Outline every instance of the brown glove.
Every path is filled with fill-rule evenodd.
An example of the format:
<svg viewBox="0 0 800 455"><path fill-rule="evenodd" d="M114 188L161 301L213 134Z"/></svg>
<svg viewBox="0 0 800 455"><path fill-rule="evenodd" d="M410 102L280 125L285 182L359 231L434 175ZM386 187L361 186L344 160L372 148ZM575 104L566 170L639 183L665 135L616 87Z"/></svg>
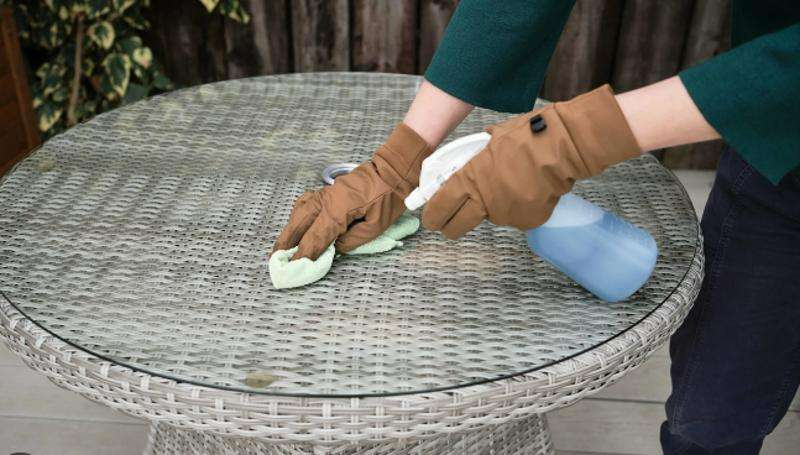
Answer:
<svg viewBox="0 0 800 455"><path fill-rule="evenodd" d="M465 234L487 218L496 225L512 226L524 230L539 226L549 218L560 196L570 191L575 181L597 175L609 166L639 155L641 151L615 99L611 86L606 85L566 102L559 102L510 119L487 129L492 138L486 147L448 180L426 204L422 218L423 225L430 230L439 230L448 238L455 239Z"/></svg>
<svg viewBox="0 0 800 455"><path fill-rule="evenodd" d="M432 153L432 148L411 128L402 123L397 125L385 143L379 147L371 160L362 164L347 175L337 178L334 184L317 191L308 191L297 199L288 222L275 243L273 251L288 249L300 245L292 260L305 257L315 260L334 240L337 251L347 252L375 238L388 228L405 210L404 199L418 184L421 162Z"/></svg>

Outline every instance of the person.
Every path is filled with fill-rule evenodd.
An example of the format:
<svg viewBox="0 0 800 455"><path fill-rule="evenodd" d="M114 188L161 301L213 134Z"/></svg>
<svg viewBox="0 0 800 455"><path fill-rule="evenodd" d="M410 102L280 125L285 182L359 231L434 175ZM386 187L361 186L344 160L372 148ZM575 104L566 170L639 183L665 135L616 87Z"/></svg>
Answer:
<svg viewBox="0 0 800 455"><path fill-rule="evenodd" d="M706 259L705 278L697 301L670 344L672 391L659 437L665 454L757 454L765 438L785 414L800 381L800 76L800 3L775 0L732 0L732 49L665 80L626 93L616 94L606 85L571 100L531 111L549 60L574 2L561 0L461 0L405 117L370 159L332 186L300 196L274 248L300 247L294 257L316 258L332 242L339 251L348 251L376 237L404 211L403 198L417 185L421 161L477 106L513 113L528 112L488 128L492 137L486 148L444 184L422 211L423 225L455 240L484 220L528 230L546 221L558 199L578 180L600 173L606 167L648 151L722 137L731 146L722 155L710 197L701 221Z"/></svg>

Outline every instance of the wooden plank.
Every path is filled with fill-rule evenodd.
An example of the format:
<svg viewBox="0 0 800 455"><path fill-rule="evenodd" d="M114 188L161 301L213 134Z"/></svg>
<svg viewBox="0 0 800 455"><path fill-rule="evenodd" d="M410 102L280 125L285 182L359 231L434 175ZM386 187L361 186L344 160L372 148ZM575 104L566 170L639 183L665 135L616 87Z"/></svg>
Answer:
<svg viewBox="0 0 800 455"><path fill-rule="evenodd" d="M6 170L12 166L27 150L27 146L24 132L24 128L17 114L17 109L16 102L14 102L0 108L0 125L4 125L0 129L0 175L4 174ZM8 108L12 108L13 116L10 120L4 120Z"/></svg>
<svg viewBox="0 0 800 455"><path fill-rule="evenodd" d="M625 454L655 454L660 453L658 434L660 424L666 418L662 404L645 404L625 402L612 402L593 400L583 400L574 405L547 414L556 450L561 450L607 452Z"/></svg>
<svg viewBox="0 0 800 455"><path fill-rule="evenodd" d="M4 76L0 76L0 105L4 105L11 102L16 100L16 91L15 82L11 74L5 74Z"/></svg>
<svg viewBox="0 0 800 455"><path fill-rule="evenodd" d="M616 383L591 396L591 398L631 401L665 403L671 391L670 364L668 357L654 355L639 368L631 372ZM799 390L790 406L790 410L800 412L800 392ZM684 171L688 172L700 172L698 171Z"/></svg>
<svg viewBox="0 0 800 455"><path fill-rule="evenodd" d="M700 219L706 205L715 176L715 172L707 170L692 170L684 169L675 171L675 174L684 186L695 209L698 219Z"/></svg>
<svg viewBox="0 0 800 455"><path fill-rule="evenodd" d="M0 105L0 125L8 125L16 123L21 121L19 114L19 107L16 99L11 100L13 101Z"/></svg>
<svg viewBox="0 0 800 455"><path fill-rule="evenodd" d="M289 24L290 18L288 0L274 0L270 1L250 1L242 4L251 17L249 24L243 24L227 19L225 23L225 47L227 54L227 78L238 78L269 74L284 73L291 71L292 63L290 56L290 47Z"/></svg>
<svg viewBox="0 0 800 455"><path fill-rule="evenodd" d="M3 39L0 39L0 73L0 77L4 77L11 74L11 67L6 54L5 47L5 43ZM2 38L6 33L0 33L0 38Z"/></svg>
<svg viewBox="0 0 800 455"><path fill-rule="evenodd" d="M716 169L719 158L722 152L727 146L725 142L721 140L712 141L667 148L663 154L663 164L670 169Z"/></svg>
<svg viewBox="0 0 800 455"><path fill-rule="evenodd" d="M197 0L179 0L171 2L152 2L151 7L144 10L146 18L151 22L152 27L142 35L147 46L152 47L156 56L165 67L165 71L179 86L187 86L214 81L226 78L225 49L223 18L218 13L210 14Z"/></svg>
<svg viewBox="0 0 800 455"><path fill-rule="evenodd" d="M28 85L28 77L23 62L18 40L17 39L18 34L12 11L8 6L0 7L0 32L3 36L3 45L0 49L0 54L4 51L7 57L11 74L15 82L16 96L20 108L18 114L22 121L26 146L22 153L29 151L40 144L40 137L36 120L33 112L31 95Z"/></svg>
<svg viewBox="0 0 800 455"><path fill-rule="evenodd" d="M575 4L550 62L541 97L555 101L569 99L609 81L612 73L614 55L623 8L623 0L597 1L580 1Z"/></svg>
<svg viewBox="0 0 800 455"><path fill-rule="evenodd" d="M299 72L314 71L341 71L349 69L350 56L349 49L349 31L348 4L347 0L291 0L292 18L292 29L294 60L294 70Z"/></svg>
<svg viewBox="0 0 800 455"><path fill-rule="evenodd" d="M73 392L59 388L44 376L24 366L0 366L0 390L4 390L0 397L0 415L14 417L47 418L55 418L67 420L87 420L109 422L132 423L143 423L142 421L126 415L109 407L90 401Z"/></svg>
<svg viewBox="0 0 800 455"><path fill-rule="evenodd" d="M131 424L85 421L65 421L53 419L40 419L0 417L0 446L3 454L20 453L27 453L39 455L141 455L146 447L148 427L142 424Z"/></svg>
<svg viewBox="0 0 800 455"><path fill-rule="evenodd" d="M419 41L417 69L420 74L424 73L430 62L444 34L446 27L454 12L458 4L458 0L420 0L419 10Z"/></svg>
<svg viewBox="0 0 800 455"><path fill-rule="evenodd" d="M8 349L6 345L0 342L0 366L23 366L21 359Z"/></svg>
<svg viewBox="0 0 800 455"><path fill-rule="evenodd" d="M633 454L656 454L661 453L659 441L659 428L665 417L664 406L659 403L642 403L609 401L585 399L572 406L548 413L548 417L556 449L567 451L584 451L606 453ZM790 412L780 423L774 432L767 439L761 455L782 455L795 453L800 444L800 412Z"/></svg>
<svg viewBox="0 0 800 455"><path fill-rule="evenodd" d="M695 2L681 63L682 68L690 67L729 49L730 43L731 0L704 0ZM665 151L664 158L664 164L671 168L714 169L725 146L724 142L720 140L703 143L671 148Z"/></svg>
<svg viewBox="0 0 800 455"><path fill-rule="evenodd" d="M413 74L416 69L416 50L415 41L417 5L417 0L354 0L352 14L353 20L351 45L352 59L352 69L358 71L374 71Z"/></svg>
<svg viewBox="0 0 800 455"><path fill-rule="evenodd" d="M681 57L690 21L686 19L691 16L694 0L677 0L666 2L655 2L648 0L628 0L625 4L616 53L612 78L612 85L619 92L635 89L675 75L680 68ZM663 158L663 150L652 152L659 159Z"/></svg>
<svg viewBox="0 0 800 455"><path fill-rule="evenodd" d="M629 0L625 3L615 59L612 81L615 88L619 91L631 90L660 80L673 75L678 71L689 25L687 18L691 16L694 0L677 0L666 2L655 2L648 0Z"/></svg>
<svg viewBox="0 0 800 455"><path fill-rule="evenodd" d="M663 357L651 357L644 365L626 375L618 382L602 390L591 397L609 399L664 403L670 394L671 389L668 359Z"/></svg>
<svg viewBox="0 0 800 455"><path fill-rule="evenodd" d="M684 48L681 64L681 68L692 66L729 49L731 44L730 38L731 0L702 0L695 3L691 17L691 21Z"/></svg>
<svg viewBox="0 0 800 455"><path fill-rule="evenodd" d="M207 82L224 80L228 79L227 66L227 58L225 32L225 18L217 12L205 15L206 22L205 31L205 46L208 51L210 67L208 69L209 73Z"/></svg>
<svg viewBox="0 0 800 455"><path fill-rule="evenodd" d="M625 455L623 454L611 454L607 452L605 453L594 452L574 451L567 451L557 450L555 455Z"/></svg>

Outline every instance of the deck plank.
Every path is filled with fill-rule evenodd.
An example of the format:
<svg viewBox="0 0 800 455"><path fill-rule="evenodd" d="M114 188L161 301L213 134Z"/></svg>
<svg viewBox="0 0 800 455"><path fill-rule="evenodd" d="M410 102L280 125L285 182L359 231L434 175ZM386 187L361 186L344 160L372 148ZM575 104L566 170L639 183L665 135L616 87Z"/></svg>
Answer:
<svg viewBox="0 0 800 455"><path fill-rule="evenodd" d="M67 420L13 417L0 417L0 446L3 454L20 452L38 455L141 455L146 445L148 427L143 424L134 424Z"/></svg>
<svg viewBox="0 0 800 455"><path fill-rule="evenodd" d="M84 420L125 423L143 423L139 420L130 417L103 405L92 402L76 393L59 388L44 376L33 371L24 366L0 366L0 397L0 415L12 417L43 418L73 420Z"/></svg>
<svg viewBox="0 0 800 455"><path fill-rule="evenodd" d="M557 450L572 451L583 451L632 455L661 454L658 435L659 427L665 417L663 405L659 403L644 403L598 399L585 399L575 405L547 414L553 434L554 443ZM800 444L800 412L790 411L768 438L761 453L765 455L783 455L795 453Z"/></svg>

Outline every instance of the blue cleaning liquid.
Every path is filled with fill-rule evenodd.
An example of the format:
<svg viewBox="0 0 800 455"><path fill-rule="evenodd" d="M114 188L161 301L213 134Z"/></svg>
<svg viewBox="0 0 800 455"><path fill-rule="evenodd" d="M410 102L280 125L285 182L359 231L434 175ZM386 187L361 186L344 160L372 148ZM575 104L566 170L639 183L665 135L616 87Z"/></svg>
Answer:
<svg viewBox="0 0 800 455"><path fill-rule="evenodd" d="M561 198L549 220L539 227L527 231L527 241L531 250L595 295L608 302L615 302L626 299L640 288L649 278L655 266L658 253L657 246L653 238L648 232L633 225L575 195L568 193Z"/></svg>

